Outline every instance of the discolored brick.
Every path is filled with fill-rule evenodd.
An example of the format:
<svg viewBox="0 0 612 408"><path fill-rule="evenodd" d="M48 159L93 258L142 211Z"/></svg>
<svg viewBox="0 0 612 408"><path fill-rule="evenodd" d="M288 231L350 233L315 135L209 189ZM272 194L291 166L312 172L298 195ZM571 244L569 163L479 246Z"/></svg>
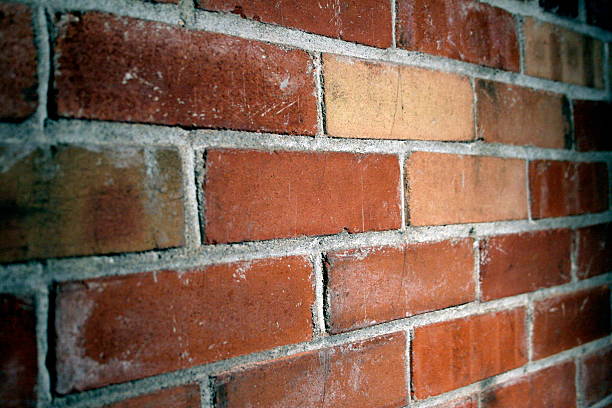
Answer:
<svg viewBox="0 0 612 408"><path fill-rule="evenodd" d="M27 5L12 3L1 3L0 8L0 57L0 120L9 121L20 121L28 117L35 112L38 102L37 56L32 25L32 11Z"/></svg>
<svg viewBox="0 0 612 408"><path fill-rule="evenodd" d="M36 407L36 389L38 369L36 335L36 320L33 299L24 296L18 297L14 295L3 293L0 297L0 348L1 352L0 357L0 405L4 408L31 408Z"/></svg>
<svg viewBox="0 0 612 408"><path fill-rule="evenodd" d="M331 332L336 333L451 306L475 300L475 292L473 276L474 264L471 238L462 240L412 244L398 248L388 247L368 248L328 253L326 259L329 323Z"/></svg>
<svg viewBox="0 0 612 408"><path fill-rule="evenodd" d="M64 15L58 24L60 33L53 50L58 56L54 77L57 114L64 117L150 123L191 127L220 128L312 135L316 132L316 104L313 62L305 51L288 49L257 41L171 26L166 24L93 12L80 15Z"/></svg>
<svg viewBox="0 0 612 408"><path fill-rule="evenodd" d="M281 151L269 152L249 150L212 149L207 151L204 187L206 204L205 215L205 238L207 243L233 242L292 237L303 235L321 235L338 233L345 230L351 233L398 229L401 223L400 206L400 180L398 157L393 155L373 154L364 155L348 153Z"/></svg>
<svg viewBox="0 0 612 408"><path fill-rule="evenodd" d="M602 42L591 37L545 22L528 17L524 21L523 27L525 38L525 70L528 75L579 85L599 88L603 88L603 46Z"/></svg>
<svg viewBox="0 0 612 408"><path fill-rule="evenodd" d="M432 407L433 408L478 408L478 401L476 396L471 396L466 398L462 398L439 404Z"/></svg>
<svg viewBox="0 0 612 408"><path fill-rule="evenodd" d="M480 273L482 300L490 300L519 294L571 282L570 265L572 235L570 229L529 232L488 237L480 241Z"/></svg>
<svg viewBox="0 0 612 408"><path fill-rule="evenodd" d="M458 155L423 152L415 152L410 155L406 165L407 188L406 199L408 207L410 224L415 226L453 224L458 223L521 219L527 218L527 195L525 185L525 164L523 160L490 157Z"/></svg>
<svg viewBox="0 0 612 408"><path fill-rule="evenodd" d="M215 385L216 406L227 408L280 408L290 407L353 408L380 407L399 408L407 404L406 385L405 349L406 340L403 333L393 333L362 341L320 350L312 351L256 365L221 375L216 378Z"/></svg>
<svg viewBox="0 0 612 408"><path fill-rule="evenodd" d="M608 207L608 179L606 162L575 162L544 160L536 160L529 163L529 180L531 200L531 209L532 217L536 219L551 217L557 217L605 211Z"/></svg>
<svg viewBox="0 0 612 408"><path fill-rule="evenodd" d="M200 397L200 391L198 385L192 384L184 386L170 388L130 399L104 406L108 408L148 408L161 407L184 408L201 408Z"/></svg>
<svg viewBox="0 0 612 408"><path fill-rule="evenodd" d="M64 394L74 390L80 391L177 370L284 345L310 340L312 336L312 319L311 310L314 300L311 263L303 257L284 257L217 265L189 271L162 271L63 283L59 287L57 295L56 344L57 366L57 392Z"/></svg>
<svg viewBox="0 0 612 408"><path fill-rule="evenodd" d="M576 231L577 235L578 254L577 259L578 268L577 273L578 278L585 279L612 271L612 227L609 223L599 225L581 228Z"/></svg>
<svg viewBox="0 0 612 408"><path fill-rule="evenodd" d="M325 54L323 60L323 67L325 90L326 130L329 135L338 137L388 139L449 140L472 140L474 136L472 105L473 93L469 78L462 76L412 67L370 62L346 57Z"/></svg>
<svg viewBox="0 0 612 408"><path fill-rule="evenodd" d="M515 72L519 72L519 48L514 17L506 11L474 0L444 0L433 2L426 0L398 0L396 29L398 41L398 47L473 63Z"/></svg>
<svg viewBox="0 0 612 408"><path fill-rule="evenodd" d="M610 290L606 287L593 288L536 302L534 309L533 340L534 359L540 359L589 342L610 334Z"/></svg>
<svg viewBox="0 0 612 408"><path fill-rule="evenodd" d="M9 164L8 169L0 174L0 205L3 210L0 219L0 262L28 259L136 251L181 246L184 242L184 213L181 166L178 152L173 149L147 149L123 146L107 147L62 145L24 150L20 147L6 146L1 153Z"/></svg>
<svg viewBox="0 0 612 408"><path fill-rule="evenodd" d="M203 9L216 11L231 12L245 18L263 22L276 24L347 41L359 43L381 48L386 48L392 45L391 40L392 28L391 3L386 1L370 0L344 0L340 2L333 0L304 0L300 1L286 0L278 0L273 2L266 0L197 0L196 4Z"/></svg>
<svg viewBox="0 0 612 408"><path fill-rule="evenodd" d="M562 95L485 80L476 80L478 137L488 142L501 143L517 145L529 145L547 148L564 148L570 131L569 118L564 114L568 109L567 102Z"/></svg>
<svg viewBox="0 0 612 408"><path fill-rule="evenodd" d="M576 146L579 151L612 151L612 137L610 137L610 129L612 129L612 103L603 101L574 100L573 104L574 126L575 130Z"/></svg>
<svg viewBox="0 0 612 408"><path fill-rule="evenodd" d="M525 338L525 312L523 308L472 316L416 328L412 345L412 374L413 394L418 400L449 391L520 366L527 362Z"/></svg>
<svg viewBox="0 0 612 408"><path fill-rule="evenodd" d="M610 394L612 394L612 348L608 348L591 353L581 359L582 369L582 376L583 392L585 404L589 406L603 399Z"/></svg>

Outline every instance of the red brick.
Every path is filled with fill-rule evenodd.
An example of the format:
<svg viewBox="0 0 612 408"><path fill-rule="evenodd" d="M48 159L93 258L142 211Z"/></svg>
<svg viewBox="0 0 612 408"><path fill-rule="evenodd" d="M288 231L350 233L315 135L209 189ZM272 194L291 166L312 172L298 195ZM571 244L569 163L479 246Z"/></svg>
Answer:
<svg viewBox="0 0 612 408"><path fill-rule="evenodd" d="M0 205L3 213L0 222L0 261L9 261L38 258L138 251L179 246L184 244L184 213L181 166L178 152L173 149L148 149L116 146L111 148L66 146L53 146L24 150L20 147L0 149L0 155L8 159L12 167L0 174Z"/></svg>
<svg viewBox="0 0 612 408"><path fill-rule="evenodd" d="M532 217L536 219L574 215L585 213L601 212L608 208L608 188L607 165L602 162L575 162L540 160L529 162L529 180L531 196L531 207Z"/></svg>
<svg viewBox="0 0 612 408"><path fill-rule="evenodd" d="M227 408L240 408L245 407L262 408L309 407L333 408L403 407L406 403L405 337L403 333L394 333L362 341L321 350L303 353L298 355L260 364L241 370L219 376L215 383L216 406Z"/></svg>
<svg viewBox="0 0 612 408"><path fill-rule="evenodd" d="M313 64L309 54L300 50L289 50L266 43L199 31L193 31L164 24L92 12L81 16L65 15L59 24L60 33L54 49L58 59L55 80L57 109L59 116L132 122L141 122L192 127L225 128L284 133L314 134L316 130L316 105Z"/></svg>
<svg viewBox="0 0 612 408"><path fill-rule="evenodd" d="M38 103L37 86L38 86L37 71L36 51L32 26L32 13L30 8L22 4L5 3L0 5L0 61L0 120L16 121L23 120L35 112Z"/></svg>
<svg viewBox="0 0 612 408"><path fill-rule="evenodd" d="M190 367L288 344L310 340L312 336L311 308L313 303L312 265L303 257L287 257L218 265L190 271L163 271L61 284L58 292L56 329L57 335L57 391L64 394L72 390L84 390Z"/></svg>
<svg viewBox="0 0 612 408"><path fill-rule="evenodd" d="M470 156L422 152L413 152L407 161L406 169L407 177L407 198L410 224L419 226L520 219L527 218L527 197L525 183L525 164L524 160L476 156Z"/></svg>
<svg viewBox="0 0 612 408"><path fill-rule="evenodd" d="M470 397L458 399L448 402L439 404L432 407L433 408L478 408L478 404L477 397L471 395Z"/></svg>
<svg viewBox="0 0 612 408"><path fill-rule="evenodd" d="M576 146L579 151L612 151L612 139L610 136L610 130L612 127L612 103L601 101L575 100L573 104L574 124L575 130Z"/></svg>
<svg viewBox="0 0 612 408"><path fill-rule="evenodd" d="M574 362L568 362L525 375L517 380L498 386L483 393L481 408L505 408L518 407L541 408L557 407L570 408L576 407L575 370Z"/></svg>
<svg viewBox="0 0 612 408"><path fill-rule="evenodd" d="M482 297L485 301L519 294L570 282L571 278L570 273L571 266L570 262L572 234L569 229L519 233L489 237L480 241L480 274Z"/></svg>
<svg viewBox="0 0 612 408"><path fill-rule="evenodd" d="M4 408L27 408L36 406L36 382L38 370L37 361L36 328L36 321L34 307L32 300L28 298L22 298L9 294L0 294L0 348L1 352L0 357L0 405Z"/></svg>
<svg viewBox="0 0 612 408"><path fill-rule="evenodd" d="M612 226L609 224L603 224L582 228L577 230L578 257L578 269L577 274L580 279L585 279L612 271Z"/></svg>
<svg viewBox="0 0 612 408"><path fill-rule="evenodd" d="M584 386L583 392L586 405L590 405L597 402L612 393L612 348L609 348L592 353L585 357L581 361L582 367L582 382Z"/></svg>
<svg viewBox="0 0 612 408"><path fill-rule="evenodd" d="M201 408L200 397L200 391L198 385L189 385L171 388L148 394L105 406L109 408L151 408L160 407L183 408Z"/></svg>
<svg viewBox="0 0 612 408"><path fill-rule="evenodd" d="M300 1L288 0L279 0L272 2L268 0L197 0L198 7L208 10L230 12L237 14L244 18L276 24L347 41L360 43L382 48L386 48L392 45L391 40L392 28L391 3L387 1L369 0L345 0L341 2L333 0L304 0Z"/></svg>
<svg viewBox="0 0 612 408"><path fill-rule="evenodd" d="M465 61L511 71L519 72L519 50L514 17L505 10L471 0L447 0L432 2L428 0L398 0L397 25L398 47Z"/></svg>
<svg viewBox="0 0 612 408"><path fill-rule="evenodd" d="M523 28L525 39L525 71L528 75L585 86L603 88L603 43L589 36L558 26L528 17L524 20Z"/></svg>
<svg viewBox="0 0 612 408"><path fill-rule="evenodd" d="M478 136L488 142L512 144L517 145L530 145L547 148L564 148L567 135L570 131L568 118L564 115L568 108L566 100L562 95L485 80L476 80L478 127Z"/></svg>
<svg viewBox="0 0 612 408"><path fill-rule="evenodd" d="M206 204L206 220L205 235L206 243L233 242L291 237L302 235L321 235L338 233L346 230L351 233L396 229L401 226L399 161L394 155L371 154L367 155L329 152L302 152L282 151L270 152L247 150L221 150L207 150L206 163L206 178L204 185Z"/></svg>
<svg viewBox="0 0 612 408"><path fill-rule="evenodd" d="M534 310L533 346L535 359L540 359L589 342L610 334L610 290L606 287L599 287L536 302Z"/></svg>
<svg viewBox="0 0 612 408"><path fill-rule="evenodd" d="M416 328L412 345L412 374L413 392L416 398L421 399L446 392L523 365L526 361L525 326L525 313L523 308L473 316Z"/></svg>
<svg viewBox="0 0 612 408"><path fill-rule="evenodd" d="M471 238L463 240L413 244L399 248L387 247L343 251L328 254L326 265L328 277L329 314L330 332L336 333L413 315L424 312L469 302L475 300L475 292L473 275L474 263Z"/></svg>

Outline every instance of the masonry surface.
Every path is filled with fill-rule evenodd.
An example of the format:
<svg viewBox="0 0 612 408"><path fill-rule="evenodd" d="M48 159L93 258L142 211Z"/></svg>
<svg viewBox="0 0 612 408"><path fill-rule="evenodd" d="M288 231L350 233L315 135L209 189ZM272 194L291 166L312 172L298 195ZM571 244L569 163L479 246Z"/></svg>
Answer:
<svg viewBox="0 0 612 408"><path fill-rule="evenodd" d="M612 7L607 0L303 0L248 1L203 0L0 0L0 406L10 408L143 408L148 407L215 408L270 407L435 408L549 407L604 408L612 406L612 188Z"/></svg>

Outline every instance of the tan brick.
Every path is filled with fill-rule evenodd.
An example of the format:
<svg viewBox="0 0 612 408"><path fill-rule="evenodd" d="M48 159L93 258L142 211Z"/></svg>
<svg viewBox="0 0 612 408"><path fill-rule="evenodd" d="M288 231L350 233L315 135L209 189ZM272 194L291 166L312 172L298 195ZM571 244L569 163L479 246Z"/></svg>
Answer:
<svg viewBox="0 0 612 408"><path fill-rule="evenodd" d="M524 160L489 157L457 155L423 152L415 152L409 158L406 165L407 181L407 198L410 225L438 225L471 222L481 222L503 220L523 219L527 217L527 203L525 165Z"/></svg>
<svg viewBox="0 0 612 408"><path fill-rule="evenodd" d="M602 61L603 43L593 38L549 23L538 21L532 18L526 18L524 23L525 45L525 68L528 75L585 86L603 88L603 66Z"/></svg>
<svg viewBox="0 0 612 408"><path fill-rule="evenodd" d="M411 67L369 62L333 55L325 55L323 69L324 75L327 133L332 136L355 138L441 140L473 140L472 91L469 79L463 76Z"/></svg>

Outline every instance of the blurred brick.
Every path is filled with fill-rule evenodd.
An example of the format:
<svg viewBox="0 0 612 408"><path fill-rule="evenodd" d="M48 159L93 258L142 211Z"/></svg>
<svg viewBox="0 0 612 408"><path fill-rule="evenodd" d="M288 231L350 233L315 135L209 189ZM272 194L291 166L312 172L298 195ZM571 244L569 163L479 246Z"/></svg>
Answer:
<svg viewBox="0 0 612 408"><path fill-rule="evenodd" d="M580 279L585 279L612 271L612 225L608 223L599 225L581 228L577 230L577 236L578 254L577 258L578 269L577 274Z"/></svg>
<svg viewBox="0 0 612 408"><path fill-rule="evenodd" d="M603 399L610 394L612 394L612 348L609 347L590 354L581 359L581 363L583 368L582 373L582 383L585 385L583 391L585 402L589 406Z"/></svg>
<svg viewBox="0 0 612 408"><path fill-rule="evenodd" d="M574 123L576 142L576 146L579 151L612 151L612 139L611 135L612 123L612 103L603 101L574 100L573 105Z"/></svg>

